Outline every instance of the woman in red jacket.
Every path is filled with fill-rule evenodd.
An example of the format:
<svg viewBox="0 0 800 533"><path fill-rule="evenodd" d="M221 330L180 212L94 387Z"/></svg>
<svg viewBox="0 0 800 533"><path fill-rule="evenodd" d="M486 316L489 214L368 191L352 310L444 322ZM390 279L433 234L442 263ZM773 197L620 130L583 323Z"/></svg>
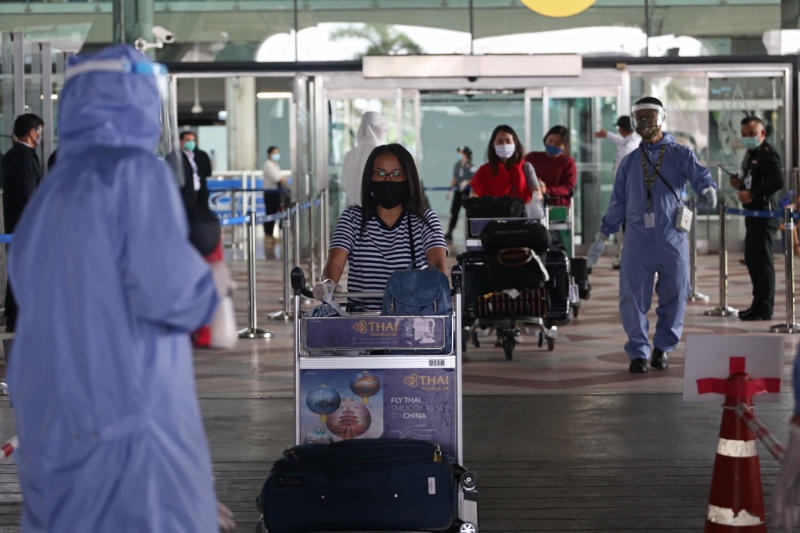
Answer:
<svg viewBox="0 0 800 533"><path fill-rule="evenodd" d="M471 190L470 196L474 197L491 196L497 197L506 195L521 198L526 205L532 198L532 192L527 185L522 166L524 165L523 156L524 150L515 131L509 125L499 125L492 132L486 155L488 162L482 165L475 174L470 182Z"/></svg>
<svg viewBox="0 0 800 533"><path fill-rule="evenodd" d="M564 126L557 125L551 128L544 137L545 152L529 152L524 159L532 164L540 181L543 192L549 196L549 206L569 206L576 183L577 170L574 159L568 154L569 132Z"/></svg>

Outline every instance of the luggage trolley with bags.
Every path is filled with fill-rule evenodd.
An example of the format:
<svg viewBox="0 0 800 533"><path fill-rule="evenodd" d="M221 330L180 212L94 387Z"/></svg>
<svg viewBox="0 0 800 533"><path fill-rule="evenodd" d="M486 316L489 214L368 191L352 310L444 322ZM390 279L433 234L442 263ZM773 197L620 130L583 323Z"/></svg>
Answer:
<svg viewBox="0 0 800 533"><path fill-rule="evenodd" d="M340 316L317 312L313 317L301 310L301 296L309 296L302 270L296 267L290 275L294 292L295 446L285 451L282 458L275 462L256 502L262 514L258 531L273 533L337 531L430 531L477 532L477 476L463 467L462 432L461 325L462 276L460 267L452 269L452 295L446 276L437 270L414 270L394 272L384 293L335 293L336 299L383 298L383 312L342 312Z"/></svg>
<svg viewBox="0 0 800 533"><path fill-rule="evenodd" d="M548 251L549 237L546 220L535 220L524 218L524 207L519 199L507 197L472 198L465 202L467 214L466 225L466 252L460 257L464 268L465 290L465 332L476 347L480 345L479 335L481 331L496 331L503 348L506 359L512 359L518 336L523 328L531 327L538 328L540 348L546 341L548 350L553 350L558 334L551 309L569 305L568 297L562 294L561 282L553 279L552 269L541 260Z"/></svg>
<svg viewBox="0 0 800 533"><path fill-rule="evenodd" d="M547 260L548 269L552 269L557 277L568 281L562 282L558 291L568 295L568 305L552 309L552 320L557 324L568 324L571 316L578 317L581 301L590 298L591 286L588 280L589 275L586 258L575 258L574 207L570 201L570 206L546 206L551 237L551 245L548 251ZM573 199L571 194L569 197L555 197Z"/></svg>

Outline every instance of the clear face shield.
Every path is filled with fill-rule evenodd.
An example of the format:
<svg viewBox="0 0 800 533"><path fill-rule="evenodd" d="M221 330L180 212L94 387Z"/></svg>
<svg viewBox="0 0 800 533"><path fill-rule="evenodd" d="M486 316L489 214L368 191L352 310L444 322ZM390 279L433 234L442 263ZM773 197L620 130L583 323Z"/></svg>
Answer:
<svg viewBox="0 0 800 533"><path fill-rule="evenodd" d="M633 106L631 112L631 123L634 130L645 140L655 137L662 128L665 118L665 111L663 107L659 105L650 103L642 103Z"/></svg>

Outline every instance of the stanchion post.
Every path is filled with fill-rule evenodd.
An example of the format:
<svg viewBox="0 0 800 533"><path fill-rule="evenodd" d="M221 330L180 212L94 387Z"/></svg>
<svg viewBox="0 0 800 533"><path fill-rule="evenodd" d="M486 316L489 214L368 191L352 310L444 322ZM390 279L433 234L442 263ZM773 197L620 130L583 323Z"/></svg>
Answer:
<svg viewBox="0 0 800 533"><path fill-rule="evenodd" d="M257 326L256 280L256 266L255 253L256 245L255 241L256 227L256 213L251 210L248 214L249 218L248 229L248 275L249 309L249 327L239 331L239 338L257 339L258 338L268 338L272 336L271 332L260 329Z"/></svg>
<svg viewBox="0 0 800 533"><path fill-rule="evenodd" d="M316 247L315 248L314 235L315 230L314 217L316 198L316 196L310 196L308 213L309 229L308 231L309 235L309 246L308 248L309 252L310 274L312 286L317 283Z"/></svg>
<svg viewBox="0 0 800 533"><path fill-rule="evenodd" d="M708 302L710 297L702 293L697 290L697 212L695 199L689 199L689 207L693 214L690 235L689 251L690 265L690 281L692 289L689 297L689 301L695 301Z"/></svg>
<svg viewBox="0 0 800 533"><path fill-rule="evenodd" d="M795 322L796 318L795 313L795 300L794 293L795 289L794 276L793 243L794 224L793 211L792 207L788 206L784 208L784 222L785 248L784 252L785 258L786 309L786 323L770 326L770 332L777 333L789 333L793 334L800 333L800 326Z"/></svg>
<svg viewBox="0 0 800 533"><path fill-rule="evenodd" d="M327 188L323 190L323 200L322 204L323 210L323 245L322 264L324 267L326 256L330 246L330 226L329 228L330 220L330 192Z"/></svg>
<svg viewBox="0 0 800 533"><path fill-rule="evenodd" d="M727 297L728 270L727 259L727 233L726 210L724 201L719 201L719 208L720 240L719 268L720 272L719 297L719 306L708 309L703 313L707 316L720 316L724 317L738 315L738 310L732 307L728 306Z"/></svg>
<svg viewBox="0 0 800 533"><path fill-rule="evenodd" d="M293 263L297 266L301 266L301 254L300 231L301 220L300 203L296 202L293 206L293 214L294 218L293 223Z"/></svg>
<svg viewBox="0 0 800 533"><path fill-rule="evenodd" d="M319 201L320 201L318 213L319 213L319 237L318 242L319 250L318 254L319 264L319 276L322 280L325 264L325 257L327 249L325 246L325 211L326 193L327 189L322 189L319 194Z"/></svg>
<svg viewBox="0 0 800 533"><path fill-rule="evenodd" d="M283 309L269 313L268 318L274 320L287 320L291 317L290 306L290 260L289 256L290 244L290 235L292 231L292 217L287 214L282 221L283 225L281 230L282 248L282 281L283 285L282 292Z"/></svg>

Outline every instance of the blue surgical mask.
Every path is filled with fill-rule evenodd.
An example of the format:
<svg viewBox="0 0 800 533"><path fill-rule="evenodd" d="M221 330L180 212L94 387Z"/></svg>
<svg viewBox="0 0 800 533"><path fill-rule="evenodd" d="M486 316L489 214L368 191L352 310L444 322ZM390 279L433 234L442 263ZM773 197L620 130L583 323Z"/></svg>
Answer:
<svg viewBox="0 0 800 533"><path fill-rule="evenodd" d="M548 155L552 156L556 156L562 153L562 149L549 145L545 145L545 149Z"/></svg>
<svg viewBox="0 0 800 533"><path fill-rule="evenodd" d="M752 136L750 137L742 137L741 139L742 143L748 150L752 150L756 148L761 144L757 136Z"/></svg>
<svg viewBox="0 0 800 533"><path fill-rule="evenodd" d="M280 159L280 154L278 153L273 153L270 157L271 160L275 162L278 162Z"/></svg>
<svg viewBox="0 0 800 533"><path fill-rule="evenodd" d="M184 143L184 149L191 152L195 150L196 148L196 142L192 140L191 140Z"/></svg>

